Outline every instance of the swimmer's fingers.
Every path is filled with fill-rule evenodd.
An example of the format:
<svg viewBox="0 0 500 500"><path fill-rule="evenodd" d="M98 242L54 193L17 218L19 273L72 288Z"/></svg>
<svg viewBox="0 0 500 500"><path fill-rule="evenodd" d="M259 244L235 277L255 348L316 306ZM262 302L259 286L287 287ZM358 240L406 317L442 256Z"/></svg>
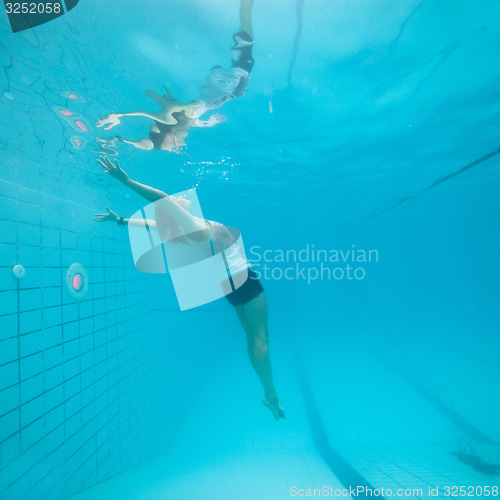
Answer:
<svg viewBox="0 0 500 500"><path fill-rule="evenodd" d="M104 160L106 164L107 168L110 172L111 173L115 175L121 172L122 171L117 160L114 160L114 165L108 157L104 157Z"/></svg>
<svg viewBox="0 0 500 500"><path fill-rule="evenodd" d="M128 175L120 166L116 159L113 165L110 159L104 156L100 156L97 160L104 169L105 173L110 175L122 183L126 183L129 179Z"/></svg>
<svg viewBox="0 0 500 500"><path fill-rule="evenodd" d="M113 122L106 117L96 122L96 127L99 128L104 127L104 130L107 130L113 127Z"/></svg>
<svg viewBox="0 0 500 500"><path fill-rule="evenodd" d="M105 214L94 214L94 220L102 222L110 220L115 221L119 219L118 215L114 212L108 207L105 209L109 212Z"/></svg>
<svg viewBox="0 0 500 500"><path fill-rule="evenodd" d="M119 219L118 215L114 212L108 207L106 205L106 210L108 211L108 215L113 217L114 218Z"/></svg>
<svg viewBox="0 0 500 500"><path fill-rule="evenodd" d="M94 214L94 219L97 220L103 220L107 218L112 213L114 213L108 208L110 207L106 207L106 209L108 213L104 214Z"/></svg>
<svg viewBox="0 0 500 500"><path fill-rule="evenodd" d="M106 165L104 163L102 159L101 161L101 157L97 158L96 160L102 167L106 169Z"/></svg>
<svg viewBox="0 0 500 500"><path fill-rule="evenodd" d="M110 123L108 126L104 127L104 130L108 130L114 127L115 125L114 123Z"/></svg>
<svg viewBox="0 0 500 500"><path fill-rule="evenodd" d="M109 169L104 162L99 159L97 159L97 162L103 167L105 175L106 174L111 174L110 170Z"/></svg>
<svg viewBox="0 0 500 500"><path fill-rule="evenodd" d="M122 116L115 113L111 113L102 119L97 121L95 125L99 128L104 127L104 130L108 130L112 128L120 123L119 116Z"/></svg>
<svg viewBox="0 0 500 500"><path fill-rule="evenodd" d="M110 173L108 169L104 163L99 159L95 160L103 167L104 171L105 174L109 174Z"/></svg>
<svg viewBox="0 0 500 500"><path fill-rule="evenodd" d="M107 156L102 156L102 158L105 164L109 171L110 170L114 170L115 167L111 161Z"/></svg>
<svg viewBox="0 0 500 500"><path fill-rule="evenodd" d="M116 178L122 182L124 182L129 179L128 178L128 174L121 168L119 163L117 159L114 159L114 163L113 168L114 174L113 174Z"/></svg>
<svg viewBox="0 0 500 500"><path fill-rule="evenodd" d="M100 156L97 160L105 170L105 174L106 173L112 174L113 170L116 168L107 157L103 156Z"/></svg>
<svg viewBox="0 0 500 500"><path fill-rule="evenodd" d="M97 160L103 167L106 167L108 162L109 161L107 157L103 155L100 155Z"/></svg>

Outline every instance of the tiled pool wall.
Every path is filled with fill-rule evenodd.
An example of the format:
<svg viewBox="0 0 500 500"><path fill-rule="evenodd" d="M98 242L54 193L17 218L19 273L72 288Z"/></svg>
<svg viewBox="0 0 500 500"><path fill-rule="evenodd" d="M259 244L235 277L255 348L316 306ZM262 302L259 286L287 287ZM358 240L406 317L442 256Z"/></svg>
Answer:
<svg viewBox="0 0 500 500"><path fill-rule="evenodd" d="M163 449L182 418L185 399L192 399L203 377L209 339L206 333L188 324L198 319L196 314L182 316L183 328L177 328L181 316L166 275L149 275L138 272L133 265L126 229L110 223L95 223L91 216L104 187L92 188L60 178L43 174L44 168L37 162L24 159L2 165L0 190L0 498L7 499L63 498L148 459ZM65 283L66 270L74 262L82 264L88 273L89 285L86 295L78 302L70 296ZM11 270L18 263L26 268L25 278L17 280ZM181 392L177 385L179 378L184 378ZM191 349L194 343L198 345L194 354ZM188 328L190 335L179 334Z"/></svg>
<svg viewBox="0 0 500 500"><path fill-rule="evenodd" d="M140 96L152 85L150 64L131 65L120 60L121 47L97 36L92 26L101 14L90 7L82 16L67 15L33 30L12 34L6 18L0 20L0 38L6 42L0 46L0 112L4 125L0 141L0 499L5 500L59 500L146 460L163 450L199 391L222 352L215 349L227 329L210 330L208 319L219 315L220 304L204 310L180 313L168 276L140 274L134 267L126 228L92 221L94 212L103 212L107 204L124 216L134 213L145 203L138 197L126 198L119 185L103 173L95 161L99 138L111 135L95 127L95 121L117 107L133 108L133 96ZM64 285L67 268L76 261L85 267L90 282L84 299L75 302ZM130 162L130 148L119 151L124 165L140 169L146 159L143 152ZM18 281L11 272L17 263L25 266L26 276Z"/></svg>

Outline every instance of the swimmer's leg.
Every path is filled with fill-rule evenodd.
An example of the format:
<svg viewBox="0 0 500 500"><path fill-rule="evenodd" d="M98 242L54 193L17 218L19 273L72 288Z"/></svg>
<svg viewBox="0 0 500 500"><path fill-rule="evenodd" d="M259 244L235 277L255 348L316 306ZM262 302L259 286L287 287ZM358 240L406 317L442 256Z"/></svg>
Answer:
<svg viewBox="0 0 500 500"><path fill-rule="evenodd" d="M251 16L252 9L254 4L254 0L241 0L240 5L240 26L239 31L244 31L250 35L253 41L254 36L253 31Z"/></svg>
<svg viewBox="0 0 500 500"><path fill-rule="evenodd" d="M249 359L265 390L265 394L262 400L263 404L270 409L275 419L285 418L285 413L279 403L277 393L273 382L272 369L268 346L267 309L267 303L264 293L260 293L259 295L245 304L236 306L235 310L247 336L247 347Z"/></svg>
<svg viewBox="0 0 500 500"><path fill-rule="evenodd" d="M233 67L239 67L250 73L254 64L254 60L252 56L252 50L254 37L251 16L254 0L241 0L240 7L240 27L238 33L233 34L234 45L230 52L233 63ZM232 96L237 97L243 95L247 84L248 79L240 78L241 88L239 85L235 90Z"/></svg>

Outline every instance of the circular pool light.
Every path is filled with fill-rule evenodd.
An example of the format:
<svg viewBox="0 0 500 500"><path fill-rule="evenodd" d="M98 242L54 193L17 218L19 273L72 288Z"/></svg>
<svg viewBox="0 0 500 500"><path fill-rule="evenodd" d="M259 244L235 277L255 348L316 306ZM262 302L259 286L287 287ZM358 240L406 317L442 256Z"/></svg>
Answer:
<svg viewBox="0 0 500 500"><path fill-rule="evenodd" d="M86 271L81 264L75 263L71 265L66 274L66 283L70 294L74 299L78 300L82 299L85 295L87 291L88 285L88 277Z"/></svg>
<svg viewBox="0 0 500 500"><path fill-rule="evenodd" d="M84 282L83 277L80 273L76 273L73 277L72 284L73 285L73 289L78 292L82 290L84 285Z"/></svg>

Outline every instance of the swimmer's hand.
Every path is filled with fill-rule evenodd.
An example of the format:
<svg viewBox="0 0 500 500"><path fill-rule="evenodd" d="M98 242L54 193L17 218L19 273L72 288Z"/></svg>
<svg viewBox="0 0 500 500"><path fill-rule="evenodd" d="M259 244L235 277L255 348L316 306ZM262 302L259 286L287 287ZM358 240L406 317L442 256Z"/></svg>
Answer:
<svg viewBox="0 0 500 500"><path fill-rule="evenodd" d="M115 222L117 223L120 219L120 217L108 207L105 209L109 212L106 214L94 214L94 220L101 222L112 221L110 222Z"/></svg>
<svg viewBox="0 0 500 500"><path fill-rule="evenodd" d="M97 161L104 169L106 174L108 174L124 184L127 184L130 180L126 172L122 169L121 169L117 160L114 160L114 165L108 157L104 156L100 156Z"/></svg>
<svg viewBox="0 0 500 500"><path fill-rule="evenodd" d="M103 127L104 127L104 130L108 130L122 122L119 119L122 115L111 113L95 123L98 128Z"/></svg>

